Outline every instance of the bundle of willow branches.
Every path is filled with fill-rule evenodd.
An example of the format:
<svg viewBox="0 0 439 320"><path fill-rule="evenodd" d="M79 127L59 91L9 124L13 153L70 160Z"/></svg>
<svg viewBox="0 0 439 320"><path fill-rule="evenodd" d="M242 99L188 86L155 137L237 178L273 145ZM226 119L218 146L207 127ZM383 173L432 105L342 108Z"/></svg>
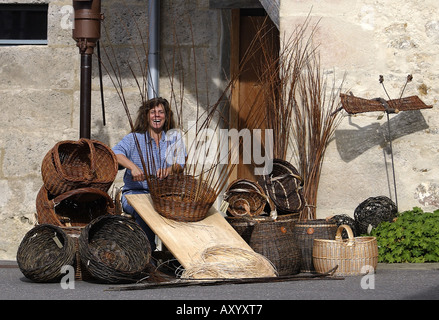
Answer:
<svg viewBox="0 0 439 320"><path fill-rule="evenodd" d="M297 168L304 181L304 196L306 203L305 209L300 215L300 220L316 219L316 210L317 194L324 155L328 144L341 118L337 110L340 105L339 96L342 85L336 86L335 79L330 83L325 75L320 62L318 50L313 44L313 37L317 29L318 23L312 27L309 16L303 24L299 25L288 39L283 39L278 58L273 58L273 55L268 54L271 49L263 34L259 34L258 42L263 54L265 69L259 72L260 81L263 85L264 95L266 100L265 105L266 121L267 127L273 129L274 143L274 158L286 160L290 150L292 155L290 160Z"/></svg>

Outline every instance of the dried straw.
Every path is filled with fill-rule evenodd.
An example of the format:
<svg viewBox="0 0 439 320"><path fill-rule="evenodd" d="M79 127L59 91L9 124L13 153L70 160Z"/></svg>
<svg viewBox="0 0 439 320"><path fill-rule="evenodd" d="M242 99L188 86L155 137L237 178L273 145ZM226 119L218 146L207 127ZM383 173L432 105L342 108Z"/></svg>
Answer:
<svg viewBox="0 0 439 320"><path fill-rule="evenodd" d="M250 250L222 245L218 245L206 249L201 255L201 260L194 264L190 267L182 271L180 277L183 279L232 279L247 278L270 277L277 277L277 272L273 264L267 258L262 255Z"/></svg>

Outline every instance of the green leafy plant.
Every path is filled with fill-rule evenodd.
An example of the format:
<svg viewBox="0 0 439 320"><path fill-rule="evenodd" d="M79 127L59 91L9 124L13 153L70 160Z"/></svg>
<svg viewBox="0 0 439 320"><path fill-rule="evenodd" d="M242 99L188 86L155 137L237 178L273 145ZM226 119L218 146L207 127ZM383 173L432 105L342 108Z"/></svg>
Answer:
<svg viewBox="0 0 439 320"><path fill-rule="evenodd" d="M424 212L419 207L414 207L413 210L405 211L399 214L394 222L383 222L371 231L371 235L377 238L379 257L379 262L392 263L408 262L410 263L439 262L439 209L432 212Z"/></svg>

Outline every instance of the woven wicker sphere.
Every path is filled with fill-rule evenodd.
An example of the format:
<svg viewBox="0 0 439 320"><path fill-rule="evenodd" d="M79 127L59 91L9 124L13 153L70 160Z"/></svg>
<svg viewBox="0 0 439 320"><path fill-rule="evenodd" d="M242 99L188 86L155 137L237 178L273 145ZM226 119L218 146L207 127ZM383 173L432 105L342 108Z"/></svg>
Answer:
<svg viewBox="0 0 439 320"><path fill-rule="evenodd" d="M28 231L20 244L17 253L17 263L22 273L29 279L35 282L56 282L60 280L63 275L60 271L64 265L69 265L74 266L75 256L75 246L73 240L59 227L53 225L41 224Z"/></svg>
<svg viewBox="0 0 439 320"><path fill-rule="evenodd" d="M371 197L362 202L354 211L354 216L358 234L364 234L368 233L368 229L377 227L380 223L385 221L390 222L396 217L397 213L397 208L395 204L392 200L387 197L383 196L379 196L375 197Z"/></svg>
<svg viewBox="0 0 439 320"><path fill-rule="evenodd" d="M81 260L89 272L96 280L106 283L128 283L137 281L146 276L145 270L150 260L151 250L149 242L144 232L137 223L123 216L114 216L108 215L96 218L82 230L79 240L79 248Z"/></svg>

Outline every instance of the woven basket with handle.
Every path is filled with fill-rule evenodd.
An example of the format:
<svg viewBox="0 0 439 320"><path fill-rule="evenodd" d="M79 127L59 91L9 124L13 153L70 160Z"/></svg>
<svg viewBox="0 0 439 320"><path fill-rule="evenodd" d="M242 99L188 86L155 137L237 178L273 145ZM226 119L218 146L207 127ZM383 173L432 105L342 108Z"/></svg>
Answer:
<svg viewBox="0 0 439 320"><path fill-rule="evenodd" d="M341 276L346 276L359 275L376 270L378 259L378 252L377 241L375 237L354 237L351 229L347 224L339 226L334 240L318 239L314 239L313 252L313 261L315 269L318 273L324 273L330 270L336 266L338 267L334 274ZM349 239L342 239L342 233L343 229L347 231Z"/></svg>
<svg viewBox="0 0 439 320"><path fill-rule="evenodd" d="M52 224L63 228L68 233L80 233L81 229L98 216L115 213L115 207L112 198L104 191L94 188L81 188L68 191L58 196L54 197L42 185L36 199L37 218L38 224Z"/></svg>
<svg viewBox="0 0 439 320"><path fill-rule="evenodd" d="M107 191L114 181L118 170L118 166L115 154L109 147L98 141L83 138L77 141L67 140L58 142L45 156L42 161L41 170L43 181L46 188L50 193L56 196L71 190L86 187L91 187Z"/></svg>

